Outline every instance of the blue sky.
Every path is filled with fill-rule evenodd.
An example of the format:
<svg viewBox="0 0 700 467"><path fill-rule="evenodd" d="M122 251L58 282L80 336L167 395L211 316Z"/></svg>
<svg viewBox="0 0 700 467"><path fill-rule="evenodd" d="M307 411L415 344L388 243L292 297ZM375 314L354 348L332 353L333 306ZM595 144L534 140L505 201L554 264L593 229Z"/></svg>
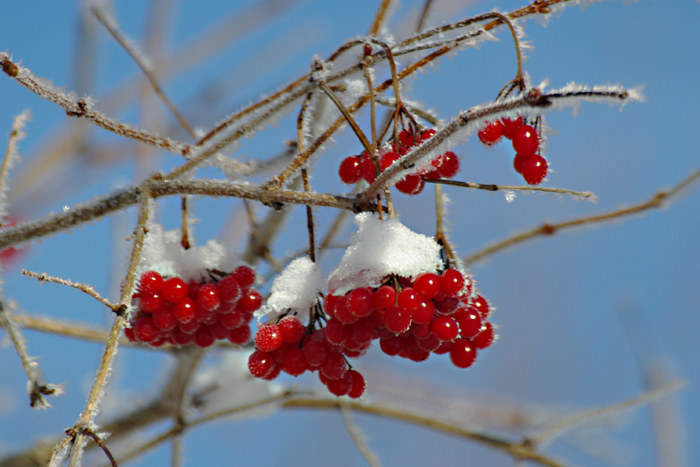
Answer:
<svg viewBox="0 0 700 467"><path fill-rule="evenodd" d="M384 383L431 388L450 399L560 414L619 402L646 391L645 372L658 361L672 379L683 379L689 386L670 400L685 433L686 466L700 462L700 452L692 440L700 430L700 367L698 356L700 249L699 189L693 186L664 209L524 243L471 266L480 288L495 306L500 340L467 371L456 370L444 357L419 364L397 361L375 352L359 360L356 366ZM584 103L575 117L569 109L548 114L547 157L553 169L546 185L595 192L597 204L539 193L522 195L507 203L503 194L446 187L450 200L450 237L464 257L519 230L636 204L677 183L698 168L697 110L699 103L700 52L695 34L700 20L700 6L696 2L601 2L585 8L569 7L544 26L532 20L522 22L530 45L524 67L535 84L548 78L553 89L570 82L643 86L646 102L619 107ZM191 67L186 56L179 57L184 69L165 81L165 90L198 127L204 128L307 71L314 55L328 56L340 43L366 33L377 2L307 2L296 2L281 14L247 32L254 18L237 24L241 38ZM40 285L18 274L21 267L93 284L104 295L116 300L134 216L131 211L31 244L19 267L3 271L5 300L16 300L23 312L106 327L110 317L102 306L75 291L55 285ZM185 464L242 465L364 465L336 412L285 411L262 418L214 423L192 431L185 439ZM48 382L65 382L67 392L48 411L32 412L25 403L23 374L11 346L0 350L0 454L21 449L41 436L57 436L77 419L102 349L100 345L27 331L30 355L38 356ZM150 171L179 163L173 156L160 153L141 154L143 147L97 130L90 133L87 144L104 149L102 159L87 151L40 182L18 187L9 210L31 219L141 179ZM0 47L37 74L70 89L75 87L76 33L81 2L4 2ZM447 119L472 106L490 101L515 72L514 51L507 35L498 33L499 40L450 56L410 81L403 93ZM509 458L469 442L385 420L358 415L358 421L384 465L454 465L467 459L475 465L513 465ZM650 410L646 407L623 413L619 426L592 429L583 443L581 431L552 444L546 452L577 465L610 465L612 457L636 466L656 466ZM131 100L123 107L107 97L114 88L140 75L128 56L97 26L89 91L110 115L136 123L147 117L167 122L161 133L186 139L156 100L154 117ZM27 107L32 112L17 177L74 123L61 110L25 90L3 75L0 79L0 133L6 136L14 116ZM229 17L244 17L245 2L179 2L175 2L165 39L167 51L175 51ZM123 350L118 357L112 383L114 391L135 402L152 396L170 358L139 350ZM521 184L511 167L513 152L505 143L486 149L474 138L454 149L463 158L459 180L504 184ZM219 238L242 213L238 200L195 200L197 239ZM343 191L333 177L341 158L360 151L354 136L346 130L327 148L312 177L318 191ZM243 144L236 156L269 158L294 134L295 111ZM396 197L401 220L416 231L433 233L433 200L427 193L419 198ZM431 24L454 21L497 7L504 12L523 5L519 2L464 2L438 7ZM114 11L122 29L137 42L142 42L149 9L140 2L119 2ZM305 245L305 217L297 207L272 249L281 258ZM391 20L396 28L412 23L422 2L404 1ZM178 226L176 199L159 205L159 219L168 229ZM170 449L164 445L133 465L167 465ZM332 270L342 251L333 251L320 263L325 272ZM199 89L213 82L220 91L212 100ZM320 208L316 213L322 228L328 225L331 213ZM585 452L577 445L612 450L613 455ZM222 240L240 248L236 235L229 232ZM340 241L345 241L353 226L348 222Z"/></svg>

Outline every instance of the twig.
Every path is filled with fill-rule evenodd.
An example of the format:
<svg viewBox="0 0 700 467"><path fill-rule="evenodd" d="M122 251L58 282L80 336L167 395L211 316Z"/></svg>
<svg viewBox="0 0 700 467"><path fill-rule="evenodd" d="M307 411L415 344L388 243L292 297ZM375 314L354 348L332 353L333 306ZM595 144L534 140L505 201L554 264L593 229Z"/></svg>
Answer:
<svg viewBox="0 0 700 467"><path fill-rule="evenodd" d="M419 16L416 26L416 32L420 32L423 29L426 18L427 19L430 8L433 0L426 0Z"/></svg>
<svg viewBox="0 0 700 467"><path fill-rule="evenodd" d="M374 18L368 34L372 36L377 35L381 26L382 22L384 19L387 11L392 0L382 0L382 1Z"/></svg>
<svg viewBox="0 0 700 467"><path fill-rule="evenodd" d="M27 109L16 116L13 120L4 157L0 169L0 200L0 222L2 222L2 218L6 213L6 201L4 200L8 187L6 183L7 175L17 157L17 144L23 139L25 135L23 131L25 123L30 117L30 112Z"/></svg>
<svg viewBox="0 0 700 467"><path fill-rule="evenodd" d="M6 329L9 335L14 348L20 360L21 365L25 372L29 381L28 392L30 400L30 406L34 408L46 408L51 406L44 398L43 395L60 395L62 392L61 388L54 385L43 383L40 370L36 361L27 355L26 345L26 341L20 330L16 325L13 317L4 302L0 299L0 325Z"/></svg>
<svg viewBox="0 0 700 467"><path fill-rule="evenodd" d="M648 200L629 207L616 210L598 215L581 217L567 221L552 224L546 223L538 227L520 233L500 241L479 251L464 259L465 264L472 264L499 251L538 236L545 235L550 236L563 229L574 228L590 224L600 223L635 214L651 209L663 207L668 200L676 195L682 190L700 178L700 169L694 172L670 190L658 192Z"/></svg>
<svg viewBox="0 0 700 467"><path fill-rule="evenodd" d="M62 279L58 277L48 275L44 273L38 273L24 269L23 268L22 274L26 276L34 278L42 282L52 282L68 286L79 290L94 298L109 308L116 313L123 312L125 307L121 307L117 304L113 304L99 294L93 287L86 284L74 282L68 279Z"/></svg>
<svg viewBox="0 0 700 467"><path fill-rule="evenodd" d="M440 185L449 185L489 191L502 191L506 190L517 191L535 191L569 195L580 198L588 199L591 201L597 201L597 197L593 193L588 191L582 192L561 188L533 186L516 186L506 185L486 184L445 179L425 179L424 181L428 183L432 183Z"/></svg>
<svg viewBox="0 0 700 467"><path fill-rule="evenodd" d="M359 451L371 467L379 467L381 464L376 454L368 446L364 435L354 420L350 408L345 404L341 402L340 409L345 426L352 440Z"/></svg>
<svg viewBox="0 0 700 467"><path fill-rule="evenodd" d="M534 445L542 445L551 441L577 425L594 418L619 412L633 407L639 405L645 404L679 390L686 386L685 381L673 381L660 388L623 401L619 403L603 407L579 412L556 423L549 428L532 437L528 437L528 441Z"/></svg>

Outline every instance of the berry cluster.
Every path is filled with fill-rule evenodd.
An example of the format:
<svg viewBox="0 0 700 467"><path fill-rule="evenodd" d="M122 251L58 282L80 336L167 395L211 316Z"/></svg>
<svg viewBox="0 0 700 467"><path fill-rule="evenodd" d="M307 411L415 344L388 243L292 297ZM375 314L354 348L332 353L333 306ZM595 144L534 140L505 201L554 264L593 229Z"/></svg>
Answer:
<svg viewBox="0 0 700 467"><path fill-rule="evenodd" d="M349 156L342 161L339 167L339 177L345 184L354 184L363 179L371 184L375 181L377 174L385 170L414 147L429 139L437 132L433 129L427 129L420 131L411 131L403 128L398 135L398 139L379 151L375 162L365 150L358 156ZM407 175L394 185L400 192L411 195L419 194L424 189L424 179L453 178L459 170L459 159L455 153L448 151L433 159L430 170L421 170L414 174Z"/></svg>
<svg viewBox="0 0 700 467"><path fill-rule="evenodd" d="M325 325L315 331L312 326L306 327L294 316L288 315L274 323L267 324L258 329L254 339L256 349L249 359L248 365L251 375L268 380L276 378L282 371L293 376L318 370L319 379L332 394L339 396L361 397L366 386L363 376L351 367L346 359L362 356L377 338L383 352L392 356L396 355L415 361L424 361L431 353L442 354L449 353L453 365L465 369L474 363L478 350L490 346L494 340L494 329L488 321L489 306L486 300L475 292L473 282L456 269L447 269L442 274L424 273L412 279L391 275L377 288L364 287L356 288L342 295L326 294L323 305Z"/></svg>
<svg viewBox="0 0 700 467"><path fill-rule="evenodd" d="M540 144L539 136L536 129L527 123L520 116L516 119L505 118L492 122L487 122L486 126L478 133L479 138L482 143L489 146L497 144L503 136L510 140L516 153L513 163L514 169L521 174L527 183L531 185L539 185L547 174L548 166L546 160L538 153Z"/></svg>
<svg viewBox="0 0 700 467"><path fill-rule="evenodd" d="M230 274L217 273L216 278L210 273L211 282L193 280L187 283L179 277L164 278L157 271L146 271L141 275L136 293L132 297L136 309L128 326L125 330L125 335L129 340L148 344L157 347L167 343L177 346L184 346L192 343L200 347L208 347L218 339L227 339L233 343L241 345L249 341L251 336L250 323L254 311L260 307L262 300L260 293L252 287L255 281L255 272L247 266L240 266Z"/></svg>

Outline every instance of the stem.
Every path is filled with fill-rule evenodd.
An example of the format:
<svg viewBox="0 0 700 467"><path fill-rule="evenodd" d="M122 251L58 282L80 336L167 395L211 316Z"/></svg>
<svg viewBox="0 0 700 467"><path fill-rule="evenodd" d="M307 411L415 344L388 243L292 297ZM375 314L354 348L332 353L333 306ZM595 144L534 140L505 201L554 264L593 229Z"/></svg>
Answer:
<svg viewBox="0 0 700 467"><path fill-rule="evenodd" d="M377 35L382 22L384 19L389 6L392 0L382 0L382 1L372 23L372 25L368 33L369 35L373 36Z"/></svg>

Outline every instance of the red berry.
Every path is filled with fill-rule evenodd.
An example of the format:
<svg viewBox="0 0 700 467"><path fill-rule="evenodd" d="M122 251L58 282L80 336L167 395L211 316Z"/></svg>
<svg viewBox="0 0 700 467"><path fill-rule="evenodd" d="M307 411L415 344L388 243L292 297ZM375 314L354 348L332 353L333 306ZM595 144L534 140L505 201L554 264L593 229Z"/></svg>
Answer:
<svg viewBox="0 0 700 467"><path fill-rule="evenodd" d="M281 332L283 341L287 343L296 344L300 342L306 333L306 329L299 319L295 316L289 315L284 317L277 323Z"/></svg>
<svg viewBox="0 0 700 467"><path fill-rule="evenodd" d="M512 141L513 147L516 152L525 156L534 155L537 151L539 147L539 138L536 129L529 125L523 125L514 130Z"/></svg>
<svg viewBox="0 0 700 467"><path fill-rule="evenodd" d="M362 177L362 159L358 156L351 156L344 159L339 166L339 176L342 181L347 184L353 184L358 182Z"/></svg>
<svg viewBox="0 0 700 467"><path fill-rule="evenodd" d="M195 332L193 338L193 342L198 346L203 348L211 346L215 340L214 336L212 332L208 326L202 326Z"/></svg>
<svg viewBox="0 0 700 467"><path fill-rule="evenodd" d="M148 313L153 313L157 311L162 307L164 302L162 296L157 293L148 292L144 291L139 296L139 307L143 312Z"/></svg>
<svg viewBox="0 0 700 467"><path fill-rule="evenodd" d="M395 304L396 302L396 290L392 287L388 285L383 285L373 292L372 297L372 304L375 309L381 309L386 308Z"/></svg>
<svg viewBox="0 0 700 467"><path fill-rule="evenodd" d="M342 322L337 318L332 318L327 321L325 329L326 330L325 335L327 341L332 344L337 345L342 345L348 337L348 332L346 328Z"/></svg>
<svg viewBox="0 0 700 467"><path fill-rule="evenodd" d="M298 376L304 373L309 368L302 349L293 346L286 354L282 366L283 371L292 376Z"/></svg>
<svg viewBox="0 0 700 467"><path fill-rule="evenodd" d="M459 327L456 321L452 316L440 315L435 317L430 326L431 331L436 337L442 341L450 341L455 339L459 333Z"/></svg>
<svg viewBox="0 0 700 467"><path fill-rule="evenodd" d="M262 351L271 352L281 347L283 343L282 335L278 325L274 324L268 324L258 329L255 335L254 340L256 348Z"/></svg>
<svg viewBox="0 0 700 467"><path fill-rule="evenodd" d="M346 306L351 313L358 317L365 317L370 315L374 310L372 304L372 293L370 289L366 287L362 287L353 290L346 295Z"/></svg>
<svg viewBox="0 0 700 467"><path fill-rule="evenodd" d="M408 130L404 129L399 132L398 139L399 141L403 146L410 147L414 145L414 134Z"/></svg>
<svg viewBox="0 0 700 467"><path fill-rule="evenodd" d="M347 395L351 398L357 398L361 397L365 390L366 385L364 377L360 373L355 370L350 370L349 372L352 382L351 387Z"/></svg>
<svg viewBox="0 0 700 467"><path fill-rule="evenodd" d="M202 323L196 320L193 320L187 323L183 323L179 322L177 328L181 331L187 334L192 334L199 328Z"/></svg>
<svg viewBox="0 0 700 467"><path fill-rule="evenodd" d="M216 283L216 284L221 302L232 303L238 300L239 296L241 292L241 288L237 281L235 277L231 276L226 276Z"/></svg>
<svg viewBox="0 0 700 467"><path fill-rule="evenodd" d="M216 310L220 304L220 299L218 289L215 285L211 284L204 284L198 289L197 294L197 303L199 307L212 311Z"/></svg>
<svg viewBox="0 0 700 467"><path fill-rule="evenodd" d="M479 312L472 307L470 307L465 309L463 308L457 311L454 316L459 326L460 334L461 338L470 338L479 333L482 326L482 320Z"/></svg>
<svg viewBox="0 0 700 467"><path fill-rule="evenodd" d="M159 292L162 288L164 281L162 277L158 272L152 271L145 271L141 276L139 282L139 290L149 292L154 294Z"/></svg>
<svg viewBox="0 0 700 467"><path fill-rule="evenodd" d="M175 303L181 299L187 297L188 293L188 286L181 278L177 277L172 277L164 281L161 292L164 300L170 303Z"/></svg>
<svg viewBox="0 0 700 467"><path fill-rule="evenodd" d="M419 294L411 287L406 287L399 293L398 298L398 306L404 308L408 310L413 310L418 307L422 300Z"/></svg>
<svg viewBox="0 0 700 467"><path fill-rule="evenodd" d="M248 368L251 374L252 375L259 378L263 378L272 371L274 364L274 360L270 354L256 349L250 356L248 362Z"/></svg>
<svg viewBox="0 0 700 467"><path fill-rule="evenodd" d="M254 311L258 309L262 302L262 297L257 290L248 290L238 301L236 306L238 310L245 313L249 313Z"/></svg>
<svg viewBox="0 0 700 467"><path fill-rule="evenodd" d="M442 299L435 301L435 308L437 313L445 315L449 315L453 313L459 305L459 299L452 297L446 297Z"/></svg>
<svg viewBox="0 0 700 467"><path fill-rule="evenodd" d="M251 331L250 326L246 324L234 329L229 332L228 340L234 344L243 345L247 343L250 339L251 335Z"/></svg>
<svg viewBox="0 0 700 467"><path fill-rule="evenodd" d="M512 140L514 132L521 126L524 124L522 117L519 116L515 119L511 119L506 117L501 120L503 127L503 136L508 139Z"/></svg>
<svg viewBox="0 0 700 467"><path fill-rule="evenodd" d="M526 160L532 156L517 153L516 154L513 161L513 166L516 172L522 174L523 165Z"/></svg>
<svg viewBox="0 0 700 467"><path fill-rule="evenodd" d="M495 339L495 335L493 327L490 322L485 322L482 326L481 330L476 336L472 338L472 342L477 348L482 349L489 347L493 343Z"/></svg>
<svg viewBox="0 0 700 467"><path fill-rule="evenodd" d="M432 321L436 311L434 303L432 300L423 300L413 312L412 317L414 323L419 324L428 324Z"/></svg>
<svg viewBox="0 0 700 467"><path fill-rule="evenodd" d="M303 348L304 356L309 366L310 367L315 368L321 366L325 360L329 352L328 348L326 344L320 340L311 340L305 344Z"/></svg>
<svg viewBox="0 0 700 467"><path fill-rule="evenodd" d="M241 287L246 289L251 287L255 282L256 277L255 272L252 268L242 265L235 269L232 275L236 280Z"/></svg>
<svg viewBox="0 0 700 467"><path fill-rule="evenodd" d="M465 283L464 277L460 271L453 269L447 269L442 274L440 278L440 289L449 297L455 297L459 295L463 288Z"/></svg>
<svg viewBox="0 0 700 467"><path fill-rule="evenodd" d="M379 161L380 171L384 171L390 166L397 160L402 156L398 152L390 151L383 154L382 155Z"/></svg>
<svg viewBox="0 0 700 467"><path fill-rule="evenodd" d="M189 323L194 319L197 309L195 302L190 298L186 297L181 299L176 302L173 308L173 314L176 320L180 323Z"/></svg>
<svg viewBox="0 0 700 467"><path fill-rule="evenodd" d="M239 327L245 324L244 319L244 315L239 312L235 312L224 314L219 316L218 322L226 329L231 330Z"/></svg>
<svg viewBox="0 0 700 467"><path fill-rule="evenodd" d="M338 379L343 377L347 371L347 363L344 356L339 352L331 351L327 356L320 368L320 372L322 372L324 376L330 380Z"/></svg>
<svg viewBox="0 0 700 467"><path fill-rule="evenodd" d="M436 274L430 273L424 273L417 276L413 281L412 288L419 293L424 300L428 300L434 298L440 290L440 279Z"/></svg>
<svg viewBox="0 0 700 467"><path fill-rule="evenodd" d="M410 195L415 195L420 193L424 188L425 183L420 176L416 175L408 175L395 184L396 189L402 193Z"/></svg>
<svg viewBox="0 0 700 467"><path fill-rule="evenodd" d="M163 331L169 331L173 329L177 326L177 322L174 316L172 306L162 308L153 314L153 321L157 328Z"/></svg>
<svg viewBox="0 0 700 467"><path fill-rule="evenodd" d="M393 336L392 337L380 338L380 347L384 353L390 356L395 356L400 352L402 345L401 339L397 337Z"/></svg>
<svg viewBox="0 0 700 467"><path fill-rule="evenodd" d="M327 382L326 386L331 393L337 396L342 396L348 394L352 386L352 378L348 371L341 378L335 379L331 379Z"/></svg>
<svg viewBox="0 0 700 467"><path fill-rule="evenodd" d="M458 173L460 164L458 156L453 151L448 151L443 154L431 162L432 165L438 173L440 178L452 178Z"/></svg>
<svg viewBox="0 0 700 467"><path fill-rule="evenodd" d="M476 346L466 339L460 339L452 343L450 350L450 359L454 365L460 368L466 368L472 365L476 359L477 353Z"/></svg>
<svg viewBox="0 0 700 467"><path fill-rule="evenodd" d="M478 136L481 142L486 145L493 145L497 143L501 138L503 134L503 124L499 121L491 122L487 121L486 126L479 131Z"/></svg>
<svg viewBox="0 0 700 467"><path fill-rule="evenodd" d="M362 159L362 178L371 184L375 181L377 172L377 167L373 159L364 151Z"/></svg>
<svg viewBox="0 0 700 467"><path fill-rule="evenodd" d="M134 336L136 340L147 343L152 341L158 337L159 331L152 318L144 316L139 318L138 318L136 322L133 327Z"/></svg>
<svg viewBox="0 0 700 467"><path fill-rule="evenodd" d="M539 185L547 175L548 166L546 161L541 155L532 155L525 160L522 165L522 175L526 182L531 185Z"/></svg>
<svg viewBox="0 0 700 467"><path fill-rule="evenodd" d="M422 141L427 141L425 140L429 139L437 133L437 131L433 129L427 129L422 132L421 137Z"/></svg>
<svg viewBox="0 0 700 467"><path fill-rule="evenodd" d="M477 295L477 297L472 300L472 305L480 314L482 318L486 318L489 315L490 311L489 305L486 299L482 295Z"/></svg>
<svg viewBox="0 0 700 467"><path fill-rule="evenodd" d="M412 320L410 311L403 307L399 306L393 306L386 309L384 317L385 327L390 331L396 334L404 332L409 329Z"/></svg>

